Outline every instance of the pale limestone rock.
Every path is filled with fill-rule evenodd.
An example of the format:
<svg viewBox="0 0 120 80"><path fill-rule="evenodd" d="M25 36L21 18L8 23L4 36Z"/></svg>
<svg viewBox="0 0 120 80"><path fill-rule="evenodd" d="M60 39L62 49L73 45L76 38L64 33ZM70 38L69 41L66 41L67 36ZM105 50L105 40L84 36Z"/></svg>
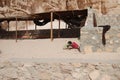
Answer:
<svg viewBox="0 0 120 80"><path fill-rule="evenodd" d="M61 63L63 64L60 64L60 68L62 73L71 74L71 72L73 68L70 64L65 63Z"/></svg>
<svg viewBox="0 0 120 80"><path fill-rule="evenodd" d="M67 80L73 80L73 77L72 76L68 76L64 79Z"/></svg>
<svg viewBox="0 0 120 80"><path fill-rule="evenodd" d="M60 79L58 80L63 80L63 74L59 72L53 72L52 75L53 77L51 78L56 78L57 80Z"/></svg>
<svg viewBox="0 0 120 80"><path fill-rule="evenodd" d="M19 71L15 68L5 68L0 70L0 75L3 75L4 73L4 77L15 78L19 77L18 76L17 71Z"/></svg>
<svg viewBox="0 0 120 80"><path fill-rule="evenodd" d="M81 69L79 68L75 68L74 71L79 73L80 71L81 73Z"/></svg>
<svg viewBox="0 0 120 80"><path fill-rule="evenodd" d="M72 63L72 66L77 68L83 65L80 63Z"/></svg>
<svg viewBox="0 0 120 80"><path fill-rule="evenodd" d="M81 76L80 73L76 72L72 72L72 77L78 79L80 79Z"/></svg>
<svg viewBox="0 0 120 80"><path fill-rule="evenodd" d="M109 75L105 75L100 79L103 80L112 80L110 76Z"/></svg>
<svg viewBox="0 0 120 80"><path fill-rule="evenodd" d="M51 80L51 74L47 72L40 72L39 76L40 80Z"/></svg>
<svg viewBox="0 0 120 80"><path fill-rule="evenodd" d="M97 80L100 75L100 72L97 70L95 70L89 74L89 76L91 79L92 80Z"/></svg>
<svg viewBox="0 0 120 80"><path fill-rule="evenodd" d="M113 40L111 40L108 42L112 45L114 43Z"/></svg>
<svg viewBox="0 0 120 80"><path fill-rule="evenodd" d="M87 53L92 53L93 52L92 47L93 46L88 46L90 45L84 47L84 52Z"/></svg>

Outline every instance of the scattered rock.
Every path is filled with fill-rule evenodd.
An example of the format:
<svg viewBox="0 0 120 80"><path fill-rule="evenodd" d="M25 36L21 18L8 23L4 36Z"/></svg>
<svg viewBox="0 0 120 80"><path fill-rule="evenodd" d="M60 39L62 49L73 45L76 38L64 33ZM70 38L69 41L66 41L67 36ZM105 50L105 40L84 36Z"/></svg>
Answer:
<svg viewBox="0 0 120 80"><path fill-rule="evenodd" d="M101 80L111 80L111 77L108 75L104 75Z"/></svg>
<svg viewBox="0 0 120 80"><path fill-rule="evenodd" d="M114 43L113 40L110 40L110 42L108 42L112 45Z"/></svg>
<svg viewBox="0 0 120 80"><path fill-rule="evenodd" d="M97 80L99 78L100 74L101 73L97 70L95 70L89 74L90 79L93 80Z"/></svg>
<svg viewBox="0 0 120 80"><path fill-rule="evenodd" d="M80 79L81 75L77 72L72 72L72 74L73 78L78 79Z"/></svg>
<svg viewBox="0 0 120 80"><path fill-rule="evenodd" d="M68 76L64 79L67 80L73 80L73 77L72 76Z"/></svg>
<svg viewBox="0 0 120 80"><path fill-rule="evenodd" d="M74 67L78 67L77 68L81 67L82 64L80 63L72 63L73 68Z"/></svg>
<svg viewBox="0 0 120 80"><path fill-rule="evenodd" d="M40 78L40 80L51 80L51 74L47 72L40 72L39 76Z"/></svg>
<svg viewBox="0 0 120 80"><path fill-rule="evenodd" d="M63 64L59 63L56 64L52 63L53 64L45 63L46 64L41 63L37 64L33 64L33 66L31 63L31 66L21 66L21 62L20 64L18 63L5 62L5 63L0 63L1 64L4 66L2 67L1 65L0 71L0 80L119 80L120 78L119 76L120 72L120 65L118 64L97 64L99 63L95 64L91 64L81 63L83 64L78 63L78 66L76 62L75 64L73 63L67 63ZM50 69L55 69L53 68L59 68L56 70L52 70ZM97 67L97 71L96 69L95 67ZM53 65L55 66L50 66ZM24 65L26 65L25 63Z"/></svg>

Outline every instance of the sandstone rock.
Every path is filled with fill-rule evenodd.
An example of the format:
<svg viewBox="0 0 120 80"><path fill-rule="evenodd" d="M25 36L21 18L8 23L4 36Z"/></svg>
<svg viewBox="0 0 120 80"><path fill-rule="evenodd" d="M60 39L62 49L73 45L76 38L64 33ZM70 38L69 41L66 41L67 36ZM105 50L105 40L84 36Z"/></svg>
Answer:
<svg viewBox="0 0 120 80"><path fill-rule="evenodd" d="M74 71L79 73L80 71L81 73L81 68L75 68Z"/></svg>
<svg viewBox="0 0 120 80"><path fill-rule="evenodd" d="M60 65L61 72L67 74L71 74L71 72L73 68L70 64L64 63Z"/></svg>
<svg viewBox="0 0 120 80"><path fill-rule="evenodd" d="M64 79L67 80L73 80L73 77L72 76L68 76Z"/></svg>
<svg viewBox="0 0 120 80"><path fill-rule="evenodd" d="M78 68L79 66L80 68L82 64L80 63L72 63L72 66Z"/></svg>
<svg viewBox="0 0 120 80"><path fill-rule="evenodd" d="M4 77L15 78L19 77L18 76L17 71L18 73L18 69L14 68L5 68L0 70L0 75L4 75Z"/></svg>
<svg viewBox="0 0 120 80"><path fill-rule="evenodd" d="M103 80L111 80L111 77L109 75L105 75L100 79Z"/></svg>
<svg viewBox="0 0 120 80"><path fill-rule="evenodd" d="M1 63L0 68L8 68L13 67L12 63L8 61L5 61Z"/></svg>
<svg viewBox="0 0 120 80"><path fill-rule="evenodd" d="M59 80L63 80L64 78L63 74L59 72L53 72L51 76L52 76L52 80L54 79Z"/></svg>
<svg viewBox="0 0 120 80"><path fill-rule="evenodd" d="M61 69L61 73L66 74L71 74L71 71L73 70L65 69Z"/></svg>
<svg viewBox="0 0 120 80"><path fill-rule="evenodd" d="M39 76L40 78L40 80L51 80L51 74L47 72L40 72Z"/></svg>
<svg viewBox="0 0 120 80"><path fill-rule="evenodd" d="M101 73L97 70L95 70L89 74L89 76L91 79L92 80L97 80L99 78L100 74Z"/></svg>
<svg viewBox="0 0 120 80"><path fill-rule="evenodd" d="M72 77L76 79L80 79L81 76L80 73L76 72L72 72Z"/></svg>
<svg viewBox="0 0 120 80"><path fill-rule="evenodd" d="M43 72L40 72L36 70L32 65L31 67L27 67L27 72L28 72L27 76L29 77L29 75L31 75L31 77L35 80L39 80L41 78L40 74L41 76ZM29 74L29 73L30 73L31 74Z"/></svg>
<svg viewBox="0 0 120 80"><path fill-rule="evenodd" d="M112 45L114 43L113 40L111 40L108 42Z"/></svg>

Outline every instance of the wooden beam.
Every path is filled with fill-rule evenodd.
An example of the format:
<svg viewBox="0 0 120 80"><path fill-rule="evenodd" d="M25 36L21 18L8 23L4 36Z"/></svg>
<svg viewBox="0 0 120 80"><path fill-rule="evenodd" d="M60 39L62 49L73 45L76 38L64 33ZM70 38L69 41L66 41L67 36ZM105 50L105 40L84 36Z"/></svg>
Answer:
<svg viewBox="0 0 120 80"><path fill-rule="evenodd" d="M35 30L37 30L37 25L35 23Z"/></svg>
<svg viewBox="0 0 120 80"><path fill-rule="evenodd" d="M58 34L59 39L60 37L60 17L59 19L59 25Z"/></svg>
<svg viewBox="0 0 120 80"><path fill-rule="evenodd" d="M9 22L11 21L8 21L8 32L9 30Z"/></svg>
<svg viewBox="0 0 120 80"><path fill-rule="evenodd" d="M53 41L53 12L51 12L51 34L50 32L51 41Z"/></svg>
<svg viewBox="0 0 120 80"><path fill-rule="evenodd" d="M17 16L16 18L16 43L17 41L17 24L18 26Z"/></svg>
<svg viewBox="0 0 120 80"><path fill-rule="evenodd" d="M67 22L65 27L67 30L68 27Z"/></svg>
<svg viewBox="0 0 120 80"><path fill-rule="evenodd" d="M26 21L26 32L28 35L28 21Z"/></svg>

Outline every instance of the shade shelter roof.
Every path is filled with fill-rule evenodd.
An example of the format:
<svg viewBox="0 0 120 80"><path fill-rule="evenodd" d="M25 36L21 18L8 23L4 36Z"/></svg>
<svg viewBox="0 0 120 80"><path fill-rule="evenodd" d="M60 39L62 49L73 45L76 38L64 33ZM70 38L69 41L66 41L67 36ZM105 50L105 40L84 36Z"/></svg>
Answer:
<svg viewBox="0 0 120 80"><path fill-rule="evenodd" d="M0 18L0 22L5 21L16 21L16 17L18 21L32 20L36 19L39 20L46 19L50 19L51 13L52 12L44 12L46 13L42 13L30 14L26 16L20 16L8 17ZM55 19L62 18L60 19L65 18L71 17L71 18L77 15L80 16L80 15L87 16L87 9L83 9L85 10L77 10L63 11L53 11L53 18Z"/></svg>

